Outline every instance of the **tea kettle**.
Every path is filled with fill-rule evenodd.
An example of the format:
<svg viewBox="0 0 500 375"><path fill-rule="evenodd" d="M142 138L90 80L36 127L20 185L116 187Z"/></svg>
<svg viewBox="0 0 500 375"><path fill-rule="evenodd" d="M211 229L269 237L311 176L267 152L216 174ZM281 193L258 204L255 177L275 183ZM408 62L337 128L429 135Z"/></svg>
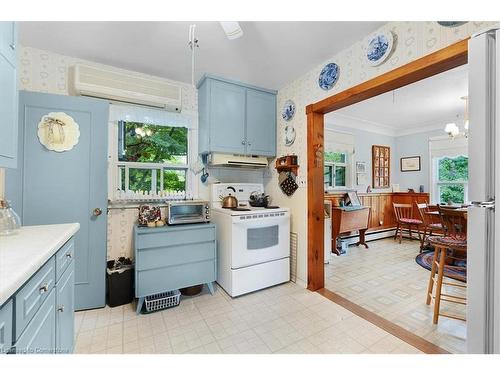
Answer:
<svg viewBox="0 0 500 375"><path fill-rule="evenodd" d="M229 192L227 196L222 196L221 194L220 198L222 201L222 208L237 208L238 206L238 202L237 198L230 193ZM227 189L233 190L234 193L236 193L236 189L232 186L228 186Z"/></svg>
<svg viewBox="0 0 500 375"><path fill-rule="evenodd" d="M10 235L14 234L19 230L20 226L20 219L16 212L12 209L7 201L0 199L0 235Z"/></svg>

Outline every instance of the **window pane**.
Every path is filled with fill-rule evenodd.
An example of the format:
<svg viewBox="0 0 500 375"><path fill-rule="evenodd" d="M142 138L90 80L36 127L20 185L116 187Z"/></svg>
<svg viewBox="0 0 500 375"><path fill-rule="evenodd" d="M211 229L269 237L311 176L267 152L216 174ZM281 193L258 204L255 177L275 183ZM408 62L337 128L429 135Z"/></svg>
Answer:
<svg viewBox="0 0 500 375"><path fill-rule="evenodd" d="M443 185L439 186L439 190L440 202L445 204L449 202L456 203L464 203L464 185L460 185Z"/></svg>
<svg viewBox="0 0 500 375"><path fill-rule="evenodd" d="M468 158L464 156L457 156L459 157L452 158L446 157L439 159L438 164L438 181L468 181Z"/></svg>
<svg viewBox="0 0 500 375"><path fill-rule="evenodd" d="M151 188L152 171L156 171L149 169L143 169L129 168L129 190L136 191L151 191L152 187Z"/></svg>
<svg viewBox="0 0 500 375"><path fill-rule="evenodd" d="M330 162L345 163L346 161L346 153L338 152L325 152L324 155L324 159L326 162Z"/></svg>
<svg viewBox="0 0 500 375"><path fill-rule="evenodd" d="M325 166L324 169L324 181L325 185L330 186L334 185L333 184L332 167L330 166Z"/></svg>
<svg viewBox="0 0 500 375"><path fill-rule="evenodd" d="M164 169L163 172L163 189L170 191L185 191L186 187L186 170L172 170Z"/></svg>
<svg viewBox="0 0 500 375"><path fill-rule="evenodd" d="M118 189L121 190L125 190L125 167L119 167L118 170Z"/></svg>
<svg viewBox="0 0 500 375"><path fill-rule="evenodd" d="M335 186L346 186L346 167L342 166L336 166L335 169Z"/></svg>
<svg viewBox="0 0 500 375"><path fill-rule="evenodd" d="M179 127L172 127L155 125L132 122L126 122L123 127L120 127L125 134L120 134L119 139L123 144L119 146L118 157L119 161L158 163L187 164L187 156L188 150L187 143L187 128Z"/></svg>

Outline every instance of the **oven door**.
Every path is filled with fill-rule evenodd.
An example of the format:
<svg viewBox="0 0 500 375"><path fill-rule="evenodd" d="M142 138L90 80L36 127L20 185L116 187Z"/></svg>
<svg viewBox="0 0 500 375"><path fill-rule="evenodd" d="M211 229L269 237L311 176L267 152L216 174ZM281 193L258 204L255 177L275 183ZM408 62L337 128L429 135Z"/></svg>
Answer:
<svg viewBox="0 0 500 375"><path fill-rule="evenodd" d="M232 225L232 269L240 268L263 263L270 261L289 257L290 253L290 239L289 235L290 227L290 216L289 212L275 212L277 213L254 214L233 216Z"/></svg>

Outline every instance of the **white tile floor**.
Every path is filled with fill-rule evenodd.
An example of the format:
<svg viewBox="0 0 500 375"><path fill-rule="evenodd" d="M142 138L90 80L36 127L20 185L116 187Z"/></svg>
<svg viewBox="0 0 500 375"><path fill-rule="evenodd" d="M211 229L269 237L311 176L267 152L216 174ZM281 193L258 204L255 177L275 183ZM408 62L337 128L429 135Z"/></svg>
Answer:
<svg viewBox="0 0 500 375"><path fill-rule="evenodd" d="M197 297L184 298L178 307L147 315L135 315L134 304L113 308L106 308L76 313L76 342L75 353L261 353L420 353L420 351L323 297L291 283L288 283L233 299L219 287L213 296L205 292Z"/></svg>
<svg viewBox="0 0 500 375"><path fill-rule="evenodd" d="M464 353L466 349L466 325L463 321L441 317L437 325L432 323L433 305L429 306L425 303L430 272L417 264L415 258L419 252L419 245L418 241L403 240L402 245L390 238L369 242L369 250L362 247L350 246L347 255L339 257L333 256L329 265L325 265L325 287L359 305L395 323L405 329L453 353ZM443 302L441 306L442 311L461 316L465 316L465 306ZM443 286L446 291L464 295L464 290Z"/></svg>

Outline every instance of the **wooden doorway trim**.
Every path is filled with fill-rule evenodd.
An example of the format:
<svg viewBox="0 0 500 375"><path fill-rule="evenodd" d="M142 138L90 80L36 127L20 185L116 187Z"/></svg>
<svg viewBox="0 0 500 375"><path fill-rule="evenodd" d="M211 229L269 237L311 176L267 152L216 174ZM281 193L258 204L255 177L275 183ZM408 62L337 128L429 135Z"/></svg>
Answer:
<svg viewBox="0 0 500 375"><path fill-rule="evenodd" d="M324 114L350 105L407 85L443 72L467 63L468 53L468 39L456 43L367 81L315 103L306 106L307 124L307 189L308 205L307 228L307 255L308 289L314 291L324 287L324 178L323 174L324 162L323 158L324 142Z"/></svg>

